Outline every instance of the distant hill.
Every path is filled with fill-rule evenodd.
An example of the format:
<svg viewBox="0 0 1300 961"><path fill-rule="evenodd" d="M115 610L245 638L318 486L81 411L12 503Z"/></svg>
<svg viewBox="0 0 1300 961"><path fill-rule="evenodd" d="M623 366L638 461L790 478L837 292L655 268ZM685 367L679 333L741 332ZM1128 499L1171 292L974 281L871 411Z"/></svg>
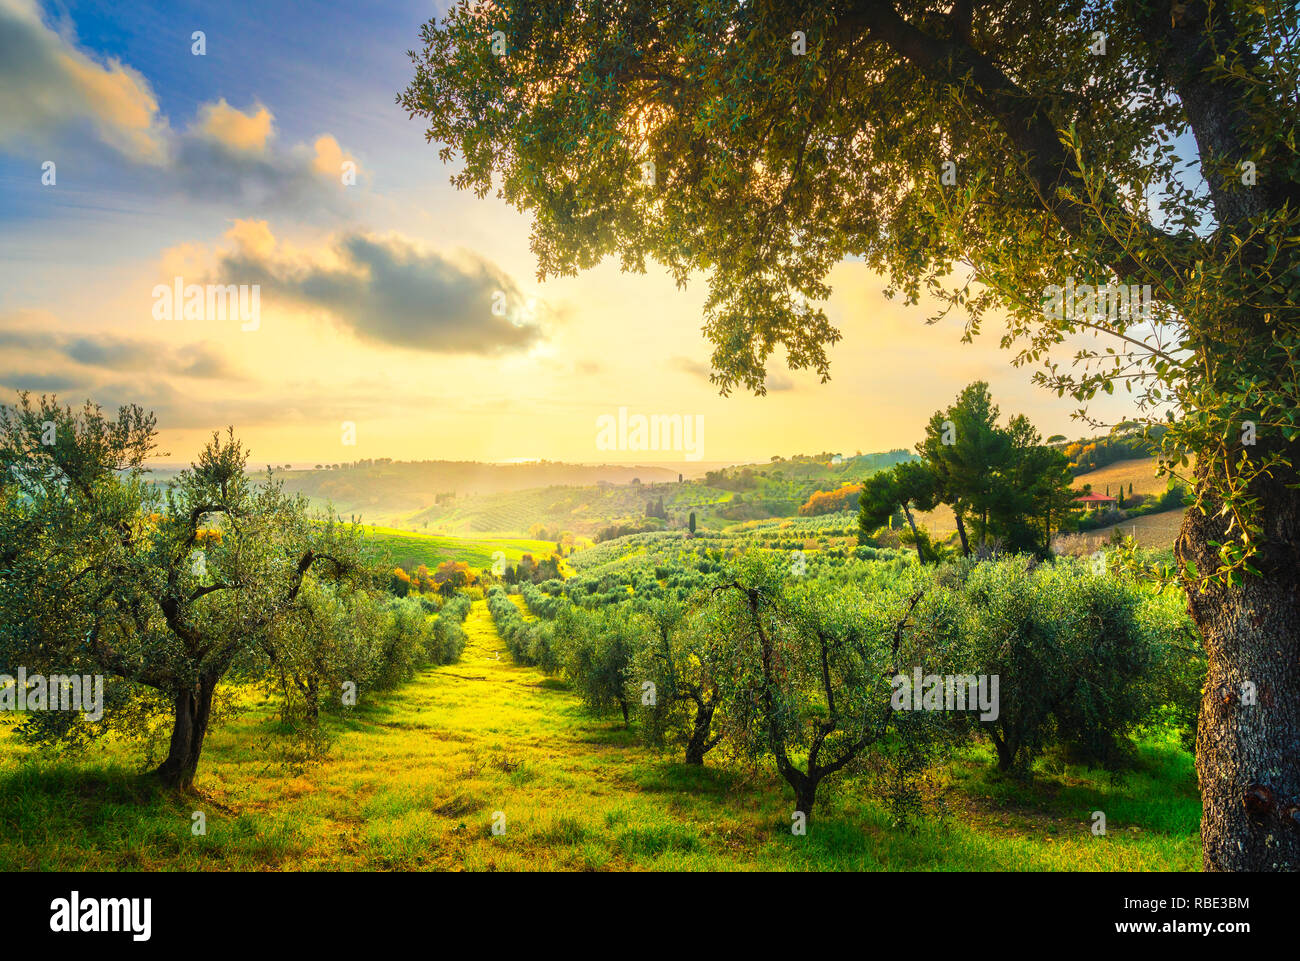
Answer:
<svg viewBox="0 0 1300 961"><path fill-rule="evenodd" d="M1051 444L1063 452L1070 461L1072 470L1077 474L1096 471L1119 461L1138 460L1153 457L1157 452L1159 441L1167 429L1162 425L1153 425L1147 428L1135 422L1128 422L1116 426L1109 434L1103 436L1067 441L1057 435L1060 442Z"/></svg>
<svg viewBox="0 0 1300 961"><path fill-rule="evenodd" d="M846 456L834 452L773 458L766 462L736 465L705 462L645 465L590 465L543 461L514 464L500 464L466 461L420 461L366 460L318 469L276 469L274 476L288 492L305 494L317 508L329 505L343 517L411 532L460 536L539 537L549 541L563 532L591 538L617 527L636 530L685 528L694 512L698 528L719 529L743 522L795 516L812 494L858 483L873 472L916 457L902 449ZM155 465L150 476L154 483L167 483L180 469L174 465ZM264 469L251 464L249 474L261 481Z"/></svg>
<svg viewBox="0 0 1300 961"><path fill-rule="evenodd" d="M676 481L679 473L689 476L707 469L711 465L579 465L547 461L513 464L498 464L458 461L424 461L410 462L383 459L342 465L336 469L281 471L276 475L290 492L301 492L320 505L330 501L342 515L360 514L368 521L392 521L435 506L464 498L554 486L592 486L602 483L629 485L635 478L647 483Z"/></svg>
<svg viewBox="0 0 1300 961"><path fill-rule="evenodd" d="M358 514L367 522L427 533L551 538L564 531L591 538L616 525L635 530L684 528L693 512L698 526L716 529L745 521L794 516L811 494L859 481L874 471L913 457L904 450L847 456L831 453L774 459L767 462L733 466L694 464L677 471L676 466L576 465L544 462L503 466L468 462L367 462L335 470L286 472L279 475L288 490L302 492L320 504L330 501L343 515Z"/></svg>
<svg viewBox="0 0 1300 961"><path fill-rule="evenodd" d="M591 538L616 525L637 530L684 528L693 512L698 528L718 529L749 521L796 516L800 505L815 491L832 490L912 456L902 450L846 457L830 453L708 470L702 479L648 483L645 470L637 474L642 483L553 486L524 491L498 492L443 501L407 517L401 527L462 535L485 534L528 536L543 532L552 536L562 531ZM666 517L648 517L649 508L657 509L661 500Z"/></svg>

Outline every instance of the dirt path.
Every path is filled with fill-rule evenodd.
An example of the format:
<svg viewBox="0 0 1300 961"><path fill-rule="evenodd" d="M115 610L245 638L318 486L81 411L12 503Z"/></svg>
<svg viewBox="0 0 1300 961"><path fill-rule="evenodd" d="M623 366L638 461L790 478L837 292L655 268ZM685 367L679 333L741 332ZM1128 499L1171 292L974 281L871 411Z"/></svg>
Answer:
<svg viewBox="0 0 1300 961"><path fill-rule="evenodd" d="M370 722L340 743L337 759L329 764L330 789L365 791L369 796L358 812L363 822L355 852L367 866L458 868L600 867L609 859L606 852L573 850L589 831L574 818L607 806L636 766L650 759L613 725L584 716L575 697L536 669L516 665L508 655L484 601L474 602L464 625L468 639L459 663L427 671L370 711Z"/></svg>

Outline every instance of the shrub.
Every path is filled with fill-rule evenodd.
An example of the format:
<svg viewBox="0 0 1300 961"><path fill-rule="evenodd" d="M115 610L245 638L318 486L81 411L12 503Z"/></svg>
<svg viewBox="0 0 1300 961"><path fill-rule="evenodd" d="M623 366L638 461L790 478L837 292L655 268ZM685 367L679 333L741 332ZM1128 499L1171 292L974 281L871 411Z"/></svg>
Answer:
<svg viewBox="0 0 1300 961"><path fill-rule="evenodd" d="M467 640L467 636L462 626L471 606L470 598L458 594L444 603L434 623L434 631L432 641L426 648L426 656L429 663L437 665L453 663L459 660Z"/></svg>
<svg viewBox="0 0 1300 961"><path fill-rule="evenodd" d="M552 632L550 625L543 622L529 622L524 619L519 609L500 586L494 585L489 590L487 596L489 611L496 627L503 639L512 658L519 664L538 666L551 671L556 670L556 657L550 649Z"/></svg>

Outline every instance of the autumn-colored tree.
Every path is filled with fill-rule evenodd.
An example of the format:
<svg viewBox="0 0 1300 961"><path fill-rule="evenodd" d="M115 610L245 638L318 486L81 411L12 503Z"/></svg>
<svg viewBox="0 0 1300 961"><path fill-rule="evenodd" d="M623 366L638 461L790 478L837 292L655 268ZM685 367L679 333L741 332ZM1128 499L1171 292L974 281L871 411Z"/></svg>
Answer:
<svg viewBox="0 0 1300 961"><path fill-rule="evenodd" d="M433 581L441 588L447 587L459 588L475 584L477 579L467 563L449 560L438 565L433 576Z"/></svg>
<svg viewBox="0 0 1300 961"><path fill-rule="evenodd" d="M862 491L862 485L847 483L831 491L815 491L797 511L802 516L815 516L823 514L854 510Z"/></svg>
<svg viewBox="0 0 1300 961"><path fill-rule="evenodd" d="M412 588L412 580L405 570L400 567L396 567L391 571L390 586L391 592L400 597L404 597L408 595Z"/></svg>

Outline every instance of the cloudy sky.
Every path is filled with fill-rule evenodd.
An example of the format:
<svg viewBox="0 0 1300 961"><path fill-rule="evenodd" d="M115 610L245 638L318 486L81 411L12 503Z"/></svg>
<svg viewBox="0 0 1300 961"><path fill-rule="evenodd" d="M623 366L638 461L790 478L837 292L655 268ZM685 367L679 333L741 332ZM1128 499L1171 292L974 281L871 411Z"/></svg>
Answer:
<svg viewBox="0 0 1300 961"><path fill-rule="evenodd" d="M856 262L837 267L827 313L845 337L832 351L832 383L778 366L771 371L768 396L720 398L708 382L710 348L700 333L703 280L680 292L662 271L627 276L612 263L577 277L537 283L527 220L500 202L455 191L418 121L409 121L393 100L407 82L419 25L445 3L330 4L272 0L237 4L0 1L0 400L22 388L112 406L134 401L156 411L168 460L189 460L209 432L233 423L259 462L345 461L360 458L431 459L680 460L680 455L598 451L595 418L618 412L704 416L704 460L746 460L799 452L876 450L913 445L928 417L974 379L988 379L1004 412L1027 412L1044 434L1089 432L1068 417L1075 405L1034 388L998 347L996 323L975 344L962 345L957 321L925 326L926 310L885 300L881 281ZM161 303L178 276L184 284L259 285L257 323ZM344 421L355 424L355 446L344 446ZM204 55L194 54L196 31L203 31Z"/></svg>

